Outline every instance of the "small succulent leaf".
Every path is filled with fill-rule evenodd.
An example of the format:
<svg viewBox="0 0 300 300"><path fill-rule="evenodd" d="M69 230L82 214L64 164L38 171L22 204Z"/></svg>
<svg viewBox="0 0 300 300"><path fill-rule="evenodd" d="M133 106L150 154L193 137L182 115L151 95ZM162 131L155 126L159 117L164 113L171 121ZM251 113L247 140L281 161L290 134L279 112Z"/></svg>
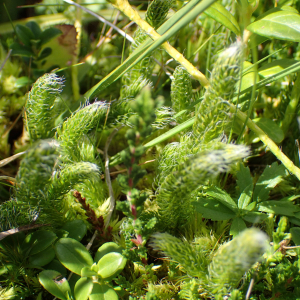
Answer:
<svg viewBox="0 0 300 300"><path fill-rule="evenodd" d="M276 60L266 64L260 68L258 70L259 75L263 76L265 78L276 75L276 74L293 65L294 64L298 63L298 61L297 60L289 59L279 59L281 60Z"/></svg>
<svg viewBox="0 0 300 300"><path fill-rule="evenodd" d="M71 292L69 284L66 278L61 276L59 272L51 270L44 270L38 276L40 284L50 293L56 297L63 300L68 300L68 294L71 294Z"/></svg>
<svg viewBox="0 0 300 300"><path fill-rule="evenodd" d="M253 188L253 179L252 179L249 167L245 167L242 162L239 165L239 169L236 175L237 177L237 184L241 194L248 186L252 185L252 190Z"/></svg>
<svg viewBox="0 0 300 300"><path fill-rule="evenodd" d="M108 242L99 247L95 255L94 262L98 263L98 262L104 255L109 253L112 252L116 252L122 254L123 248L115 243L113 242Z"/></svg>
<svg viewBox="0 0 300 300"><path fill-rule="evenodd" d="M227 28L233 32L237 35L241 34L240 33L240 29L238 23L231 13L222 5L219 3L214 3L208 8L204 11L204 13Z"/></svg>
<svg viewBox="0 0 300 300"><path fill-rule="evenodd" d="M259 212L248 212L247 214L243 216L243 219L248 222L253 223L259 223L261 222L268 217L267 215Z"/></svg>
<svg viewBox="0 0 300 300"><path fill-rule="evenodd" d="M79 241L84 237L87 231L87 226L84 222L83 220L77 219L75 219L77 220L69 221L62 226L62 229L68 232L68 237L76 240Z"/></svg>
<svg viewBox="0 0 300 300"><path fill-rule="evenodd" d="M292 238L292 239L295 244L296 245L300 245L300 228L298 227L293 227L289 229L291 230L290 231Z"/></svg>
<svg viewBox="0 0 300 300"><path fill-rule="evenodd" d="M269 200L269 201L260 202L258 207L259 211L270 213L278 215L289 216L294 216L294 214L295 212L299 212L299 207L298 207L291 202L282 200L278 201L273 200Z"/></svg>
<svg viewBox="0 0 300 300"><path fill-rule="evenodd" d="M207 195L208 195L216 199L233 211L237 209L237 205L233 199L231 198L229 194L217 187L210 187L205 191Z"/></svg>
<svg viewBox="0 0 300 300"><path fill-rule="evenodd" d="M84 246L80 243L74 239L68 238L62 238L55 244L55 251L58 259L66 268L79 275L81 275L81 269L85 267L89 267L93 264L93 260L90 254Z"/></svg>
<svg viewBox="0 0 300 300"><path fill-rule="evenodd" d="M253 190L253 184L250 184L244 189L240 196L238 200L238 207L241 209L245 209L250 203L252 198Z"/></svg>
<svg viewBox="0 0 300 300"><path fill-rule="evenodd" d="M247 227L243 219L239 217L235 218L234 218L230 228L230 235L232 235L234 237L247 228Z"/></svg>
<svg viewBox="0 0 300 300"><path fill-rule="evenodd" d="M81 269L81 276L84 277L88 277L97 276L97 272L95 272L95 271L90 268L92 267L85 267Z"/></svg>
<svg viewBox="0 0 300 300"><path fill-rule="evenodd" d="M31 57L35 56L34 52L32 51L30 47L24 46L21 45L17 43L13 43L12 45L11 43L10 49L12 49L12 55L14 55L26 57Z"/></svg>
<svg viewBox="0 0 300 300"><path fill-rule="evenodd" d="M33 34L34 35L34 39L37 40L39 39L40 35L42 32L39 26L36 22L32 21L26 23L26 27L28 27Z"/></svg>
<svg viewBox="0 0 300 300"><path fill-rule="evenodd" d="M30 255L28 260L30 268L31 267L41 267L46 265L50 263L55 257L55 252L52 246L50 246L44 250L33 255Z"/></svg>
<svg viewBox="0 0 300 300"><path fill-rule="evenodd" d="M93 287L92 293L90 294L89 299L92 300L118 300L118 296L116 292L110 286L106 285L102 285L95 283Z"/></svg>
<svg viewBox="0 0 300 300"><path fill-rule="evenodd" d="M266 37L278 39L283 40L296 41L294 42L300 41L300 15L294 11L289 10L285 10L281 8L275 8L268 11L264 14L259 17L256 21L250 24L247 28L249 31Z"/></svg>
<svg viewBox="0 0 300 300"><path fill-rule="evenodd" d="M272 120L267 118L256 118L252 120L257 125L276 143L281 143L284 138L284 133L282 129ZM252 131L249 135L249 141L253 141L252 142L258 137Z"/></svg>
<svg viewBox="0 0 300 300"><path fill-rule="evenodd" d="M42 251L49 247L57 238L56 234L54 232L46 230L39 230L28 235L25 240L22 246L22 249L26 251L26 249L30 249L29 255L33 255Z"/></svg>
<svg viewBox="0 0 300 300"><path fill-rule="evenodd" d="M209 198L198 198L197 201L193 201L192 204L195 208L197 212L201 213L204 218L210 219L216 221L227 220L235 217L236 213L220 202L218 200Z"/></svg>
<svg viewBox="0 0 300 300"><path fill-rule="evenodd" d="M27 27L23 25L18 24L15 28L17 36L19 39L25 46L30 47L31 45L31 40L34 40L34 35L31 30Z"/></svg>
<svg viewBox="0 0 300 300"><path fill-rule="evenodd" d="M90 278L83 277L77 281L74 288L74 295L76 300L87 300L93 289L93 280Z"/></svg>
<svg viewBox="0 0 300 300"><path fill-rule="evenodd" d="M52 49L49 47L47 47L43 49L39 55L37 59L38 61L41 60L45 59L47 57L52 53Z"/></svg>
<svg viewBox="0 0 300 300"><path fill-rule="evenodd" d="M62 34L61 30L57 28L53 27L49 27L51 28L48 28L41 33L40 38L43 46L45 44L52 39Z"/></svg>
<svg viewBox="0 0 300 300"><path fill-rule="evenodd" d="M285 167L282 165L278 165L278 163L274 162L271 166L267 166L255 185L253 196L253 201L261 202L267 200L269 195L270 190L273 188L283 180L283 178L282 178L285 174Z"/></svg>
<svg viewBox="0 0 300 300"><path fill-rule="evenodd" d="M99 261L97 265L98 265L98 275L100 275L103 279L111 277L116 275L125 267L127 260L127 259L123 257L120 253L115 252L111 252L103 256Z"/></svg>

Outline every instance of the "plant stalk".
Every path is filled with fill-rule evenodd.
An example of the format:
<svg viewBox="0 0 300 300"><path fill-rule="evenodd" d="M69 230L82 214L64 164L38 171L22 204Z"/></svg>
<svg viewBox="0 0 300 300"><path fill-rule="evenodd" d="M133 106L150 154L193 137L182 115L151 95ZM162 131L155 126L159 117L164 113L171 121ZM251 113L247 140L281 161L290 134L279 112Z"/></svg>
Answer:
<svg viewBox="0 0 300 300"><path fill-rule="evenodd" d="M133 21L143 30L154 40L158 40L161 36L154 30L152 26L151 26L139 16L138 12L131 7L127 0L114 0L116 1L111 1L114 6L125 14L129 19ZM196 79L207 89L209 85L208 79L179 52L167 42L163 42L162 46L170 56L176 60L179 63Z"/></svg>

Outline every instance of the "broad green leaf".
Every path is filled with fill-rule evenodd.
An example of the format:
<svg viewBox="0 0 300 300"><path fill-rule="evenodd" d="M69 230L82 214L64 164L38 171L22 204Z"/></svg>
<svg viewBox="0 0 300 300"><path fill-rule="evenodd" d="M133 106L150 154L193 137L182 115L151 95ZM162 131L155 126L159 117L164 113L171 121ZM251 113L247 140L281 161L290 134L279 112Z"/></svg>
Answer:
<svg viewBox="0 0 300 300"><path fill-rule="evenodd" d="M45 265L50 263L54 258L55 256L55 252L52 246L49 246L49 247L42 251L37 253L38 254L31 255L29 256L29 260L28 260L30 267L34 267L38 266L40 267L45 266Z"/></svg>
<svg viewBox="0 0 300 300"><path fill-rule="evenodd" d="M221 203L217 200L208 198L198 198L197 201L193 201L192 204L195 208L197 212L201 213L203 217L215 221L227 220L235 217L236 213Z"/></svg>
<svg viewBox="0 0 300 300"><path fill-rule="evenodd" d="M300 40L300 15L290 10L284 10L281 8L274 8L267 12L261 16L254 22L250 24L247 28L248 31L264 36L277 39L284 40L299 42Z"/></svg>
<svg viewBox="0 0 300 300"><path fill-rule="evenodd" d="M252 223L259 223L266 219L268 216L265 214L259 212L255 212L249 211L251 212L247 212L247 214L243 215L242 219L243 218L246 221Z"/></svg>
<svg viewBox="0 0 300 300"><path fill-rule="evenodd" d="M214 3L207 9L206 9L204 13L213 19L226 27L237 35L241 34L240 33L240 29L238 24L236 20L229 11L227 11L225 7L219 3Z"/></svg>
<svg viewBox="0 0 300 300"><path fill-rule="evenodd" d="M292 239L295 244L296 245L300 245L300 228L298 227L294 227L290 229L290 234L291 232Z"/></svg>
<svg viewBox="0 0 300 300"><path fill-rule="evenodd" d="M283 201L269 200L270 201L266 201L259 203L259 205L258 209L261 211L278 215L289 216L294 216L294 213L299 211L299 208L291 202L287 201Z"/></svg>
<svg viewBox="0 0 300 300"><path fill-rule="evenodd" d="M116 292L110 286L106 285L102 285L95 283L93 287L92 293L90 294L89 299L92 300L118 300L118 296Z"/></svg>
<svg viewBox="0 0 300 300"><path fill-rule="evenodd" d="M217 187L210 187L204 192L208 195L212 197L221 202L221 203L229 208L234 211L236 208L237 210L237 205L233 199L231 198L229 194Z"/></svg>
<svg viewBox="0 0 300 300"><path fill-rule="evenodd" d="M30 29L28 27L18 24L15 29L16 31L16 33L19 39L25 46L30 47L31 45L31 40L34 40L35 37L34 36Z"/></svg>
<svg viewBox="0 0 300 300"><path fill-rule="evenodd" d="M97 276L97 272L96 272L93 270L91 270L91 267L85 267L81 269L81 276L84 277L88 277Z"/></svg>
<svg viewBox="0 0 300 300"><path fill-rule="evenodd" d="M87 231L87 227L83 220L78 219L71 221L70 221L64 224L65 225L61 228L69 233L68 237L76 240L79 241L84 237Z"/></svg>
<svg viewBox="0 0 300 300"><path fill-rule="evenodd" d="M98 267L98 275L99 275L104 279L115 276L121 271L123 270L126 264L127 260L126 258L122 256L122 254L116 252L112 252L103 256L99 261L97 265Z"/></svg>
<svg viewBox="0 0 300 300"><path fill-rule="evenodd" d="M255 82L259 82L259 76L256 71L257 70L253 67L253 64L247 61L243 62L243 70L249 69L247 71L243 72L242 77L241 90L244 90L248 88L253 86ZM238 83L239 85L239 82Z"/></svg>
<svg viewBox="0 0 300 300"><path fill-rule="evenodd" d="M234 238L237 235L242 231L248 227L246 225L242 218L238 217L236 218L234 218L230 228L230 233Z"/></svg>
<svg viewBox="0 0 300 300"><path fill-rule="evenodd" d="M90 254L84 246L80 243L74 239L68 238L62 238L55 244L55 249L57 257L62 264L68 269L77 274L81 275L81 269L85 267L89 267L93 265L93 260Z"/></svg>
<svg viewBox="0 0 300 300"><path fill-rule="evenodd" d="M22 56L27 57L31 57L35 56L34 52L32 51L30 47L24 46L21 45L17 43L13 43L12 45L11 43L10 49L12 49L12 55Z"/></svg>
<svg viewBox="0 0 300 300"><path fill-rule="evenodd" d="M279 59L281 60L277 60L270 62L272 63L268 63L260 68L258 70L259 75L263 76L265 78L272 76L297 63L299 62L297 60L289 59Z"/></svg>
<svg viewBox="0 0 300 300"><path fill-rule="evenodd" d="M281 143L284 138L284 133L282 129L273 121L267 118L257 118L252 120L257 125L276 143ZM250 133L249 138L250 141L254 142L256 137L257 136L253 133Z"/></svg>
<svg viewBox="0 0 300 300"><path fill-rule="evenodd" d="M84 95L87 98L94 98L103 90L119 78L145 57L149 55L163 43L174 35L183 27L205 10L217 0L204 0L200 2L200 0L191 0L162 25L156 31L162 36L157 41L153 41L149 38L136 49L121 65L108 75L91 89Z"/></svg>
<svg viewBox="0 0 300 300"><path fill-rule="evenodd" d="M36 22L32 21L31 21L26 23L26 27L28 27L30 29L34 36L34 39L37 40L40 38L40 35L42 32L39 25Z"/></svg>
<svg viewBox="0 0 300 300"><path fill-rule="evenodd" d="M42 251L49 247L57 238L56 234L54 232L46 230L39 230L28 235L25 240L22 246L23 250L31 249L30 250L29 255L33 255Z"/></svg>
<svg viewBox="0 0 300 300"><path fill-rule="evenodd" d="M50 263L45 266L44 267L45 270L54 270L58 272L63 276L66 277L67 275L67 270L56 258L54 259L50 262Z"/></svg>
<svg viewBox="0 0 300 300"><path fill-rule="evenodd" d="M122 254L123 248L115 243L113 242L106 242L108 243L104 243L101 247L99 247L95 255L94 262L98 263L98 262L104 255L109 253L112 252L116 252Z"/></svg>
<svg viewBox="0 0 300 300"><path fill-rule="evenodd" d="M66 278L62 277L59 272L51 270L45 270L40 273L38 277L41 284L46 290L56 297L63 300L68 300L68 294L71 294L71 292L69 284Z"/></svg>
<svg viewBox="0 0 300 300"><path fill-rule="evenodd" d="M252 190L253 188L253 179L252 179L249 167L245 167L242 162L239 165L239 169L236 175L237 177L237 184L239 188L240 193L246 189L249 185L252 185Z"/></svg>
<svg viewBox="0 0 300 300"><path fill-rule="evenodd" d="M79 279L75 285L74 291L75 299L78 300L87 300L93 289L93 280L90 278L82 277L84 278Z"/></svg>
<svg viewBox="0 0 300 300"><path fill-rule="evenodd" d="M285 174L285 167L282 165L278 165L278 163L274 162L271 166L267 166L255 185L253 196L253 201L261 202L267 200L270 190L273 188L283 180L283 178L282 178Z"/></svg>
<svg viewBox="0 0 300 300"><path fill-rule="evenodd" d="M41 33L40 37L42 45L46 44L48 42L52 39L62 34L62 31L57 28L53 27L49 27L51 28L48 28Z"/></svg>
<svg viewBox="0 0 300 300"><path fill-rule="evenodd" d="M238 200L238 206L240 209L244 209L250 204L252 197L253 189L253 185L251 184L247 186L241 194Z"/></svg>

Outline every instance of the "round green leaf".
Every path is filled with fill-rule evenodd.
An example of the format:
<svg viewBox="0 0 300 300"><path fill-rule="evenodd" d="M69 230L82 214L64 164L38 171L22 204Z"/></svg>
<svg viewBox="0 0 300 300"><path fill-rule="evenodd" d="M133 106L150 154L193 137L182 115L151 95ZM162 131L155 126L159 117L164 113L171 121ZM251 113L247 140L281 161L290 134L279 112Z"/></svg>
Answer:
<svg viewBox="0 0 300 300"><path fill-rule="evenodd" d="M42 251L37 253L38 254L30 255L29 258L29 264L34 267L39 266L39 267L44 266L49 263L53 260L55 256L55 252L52 246L49 246L49 247Z"/></svg>
<svg viewBox="0 0 300 300"><path fill-rule="evenodd" d="M23 25L18 24L15 28L16 32L17 35L20 41L26 46L30 47L31 43L31 39L32 40L35 38L34 35L29 28Z"/></svg>
<svg viewBox="0 0 300 300"><path fill-rule="evenodd" d="M89 297L90 300L118 300L118 296L116 292L110 287L107 285L102 285L95 283L93 288L92 292Z"/></svg>
<svg viewBox="0 0 300 300"><path fill-rule="evenodd" d="M76 220L70 221L65 224L62 228L64 230L68 232L70 232L69 233L68 237L76 240L79 241L84 237L87 231L87 227L83 220L77 219Z"/></svg>
<svg viewBox="0 0 300 300"><path fill-rule="evenodd" d="M36 40L39 39L41 32L42 32L39 26L36 22L32 21L26 23L26 27L28 27L31 31L33 33L34 37Z"/></svg>
<svg viewBox="0 0 300 300"><path fill-rule="evenodd" d="M115 243L113 242L108 242L99 247L95 255L94 262L98 263L98 262L104 255L109 253L112 252L116 252L122 254L123 248Z"/></svg>
<svg viewBox="0 0 300 300"><path fill-rule="evenodd" d="M80 279L79 279L75 285L74 291L75 299L78 300L84 300L88 299L88 298L91 293L93 289L93 283L92 279L84 277Z"/></svg>
<svg viewBox="0 0 300 300"><path fill-rule="evenodd" d="M22 246L23 251L25 251L28 249L30 249L29 255L33 255L42 251L49 247L57 238L56 234L54 232L46 230L39 230L27 236Z"/></svg>
<svg viewBox="0 0 300 300"><path fill-rule="evenodd" d="M268 37L282 40L295 41L300 41L300 15L291 10L284 10L281 8L275 8L267 12L258 18L258 20L250 24L247 28L250 31L257 34Z"/></svg>
<svg viewBox="0 0 300 300"><path fill-rule="evenodd" d="M46 290L56 297L63 300L67 300L68 298L67 294L71 294L71 292L69 284L66 278L62 277L60 273L56 271L50 270L45 270L40 273L38 277L41 284Z"/></svg>
<svg viewBox="0 0 300 300"><path fill-rule="evenodd" d="M90 269L92 268L89 267L85 267L81 269L81 275L82 277L86 277L97 276L98 275L97 272L96 272ZM96 265L95 265L97 269L98 269Z"/></svg>
<svg viewBox="0 0 300 300"><path fill-rule="evenodd" d="M103 256L99 261L97 265L98 265L98 273L103 279L115 276L121 271L122 271L126 264L126 258L125 258L119 253L115 252L111 252Z"/></svg>
<svg viewBox="0 0 300 300"><path fill-rule="evenodd" d="M62 238L55 244L55 249L57 257L62 264L68 269L77 274L81 275L81 269L85 267L89 267L93 264L93 260L91 256L87 250L82 244L75 240L70 238Z"/></svg>

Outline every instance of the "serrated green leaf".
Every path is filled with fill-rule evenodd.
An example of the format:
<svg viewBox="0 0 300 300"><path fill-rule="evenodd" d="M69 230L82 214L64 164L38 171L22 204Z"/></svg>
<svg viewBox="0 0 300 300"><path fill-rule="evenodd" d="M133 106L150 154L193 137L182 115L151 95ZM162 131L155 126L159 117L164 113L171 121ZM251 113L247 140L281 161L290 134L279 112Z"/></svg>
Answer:
<svg viewBox="0 0 300 300"><path fill-rule="evenodd" d="M98 263L98 262L104 255L109 253L112 252L116 252L122 254L123 248L115 243L113 242L108 242L99 247L95 255L94 262Z"/></svg>
<svg viewBox="0 0 300 300"><path fill-rule="evenodd" d="M204 13L227 28L233 32L237 35L240 35L240 29L238 23L232 14L228 11L227 11L225 7L219 3L215 3L212 5L207 9L206 9Z"/></svg>
<svg viewBox="0 0 300 300"><path fill-rule="evenodd" d="M285 174L285 167L282 165L278 165L278 163L274 162L271 166L267 166L255 185L253 196L253 201L261 202L267 200L270 190L273 188L283 180L283 178L282 178Z"/></svg>
<svg viewBox="0 0 300 300"><path fill-rule="evenodd" d="M252 179L249 167L245 167L241 162L239 165L239 169L236 175L237 177L237 184L239 188L240 192L240 193L245 190L248 186L252 185L252 190L253 188L253 179Z"/></svg>
<svg viewBox="0 0 300 300"><path fill-rule="evenodd" d="M197 212L201 213L203 217L215 221L227 220L235 217L236 213L221 203L217 200L209 198L198 198L197 201L193 201L192 204L195 208Z"/></svg>
<svg viewBox="0 0 300 300"><path fill-rule="evenodd" d="M77 220L69 221L63 225L62 229L68 232L68 237L76 240L79 241L84 237L87 231L87 227L84 221L79 219L75 219Z"/></svg>
<svg viewBox="0 0 300 300"><path fill-rule="evenodd" d="M266 64L260 68L258 70L259 75L263 76L265 78L272 76L297 63L299 62L297 60L289 59L279 59L281 60L276 60Z"/></svg>
<svg viewBox="0 0 300 300"><path fill-rule="evenodd" d="M90 300L118 300L118 296L116 292L110 287L107 285L102 285L95 283L93 288L92 292L89 297Z"/></svg>
<svg viewBox="0 0 300 300"><path fill-rule="evenodd" d="M81 269L85 267L89 267L93 265L93 260L90 254L84 246L80 243L74 239L68 238L62 238L55 244L55 251L58 259L66 268L79 275L81 275Z"/></svg>
<svg viewBox="0 0 300 300"><path fill-rule="evenodd" d="M217 187L210 187L204 192L208 195L214 198L219 201L233 211L236 209L237 209L237 205L233 199L231 198L229 194Z"/></svg>
<svg viewBox="0 0 300 300"><path fill-rule="evenodd" d="M280 201L270 200L268 201L260 202L259 205L258 209L261 211L278 215L289 216L294 216L295 211L296 212L299 212L299 208L291 202L287 201Z"/></svg>
<svg viewBox="0 0 300 300"><path fill-rule="evenodd" d="M104 279L115 276L121 271L122 271L126 264L127 260L125 257L124 257L119 253L115 252L111 252L103 256L99 261L97 265L98 267L98 275L99 275Z"/></svg>
<svg viewBox="0 0 300 300"><path fill-rule="evenodd" d="M238 207L241 209L245 209L250 203L252 198L253 190L253 185L251 184L244 189L240 196L238 200Z"/></svg>
<svg viewBox="0 0 300 300"><path fill-rule="evenodd" d="M61 278L61 274L59 272L51 270L45 270L40 273L38 277L41 284L46 290L56 297L63 300L68 300L68 294L71 294L71 292L69 284L66 278Z"/></svg>
<svg viewBox="0 0 300 300"><path fill-rule="evenodd" d="M83 277L76 282L74 289L74 295L76 300L87 300L93 289L93 280L90 278Z"/></svg>
<svg viewBox="0 0 300 300"><path fill-rule="evenodd" d="M261 16L254 22L250 24L246 29L250 31L260 35L268 37L282 40L295 41L300 41L300 15L290 10L284 10L281 8L275 8L270 10Z"/></svg>
<svg viewBox="0 0 300 300"><path fill-rule="evenodd" d="M247 214L243 215L242 219L243 218L246 221L252 223L259 223L266 219L268 216L265 214L259 212L255 212L249 211L251 212L247 212Z"/></svg>
<svg viewBox="0 0 300 300"><path fill-rule="evenodd" d="M234 238L237 235L245 229L248 227L246 225L242 218L238 217L236 218L234 218L230 228L230 233Z"/></svg>

